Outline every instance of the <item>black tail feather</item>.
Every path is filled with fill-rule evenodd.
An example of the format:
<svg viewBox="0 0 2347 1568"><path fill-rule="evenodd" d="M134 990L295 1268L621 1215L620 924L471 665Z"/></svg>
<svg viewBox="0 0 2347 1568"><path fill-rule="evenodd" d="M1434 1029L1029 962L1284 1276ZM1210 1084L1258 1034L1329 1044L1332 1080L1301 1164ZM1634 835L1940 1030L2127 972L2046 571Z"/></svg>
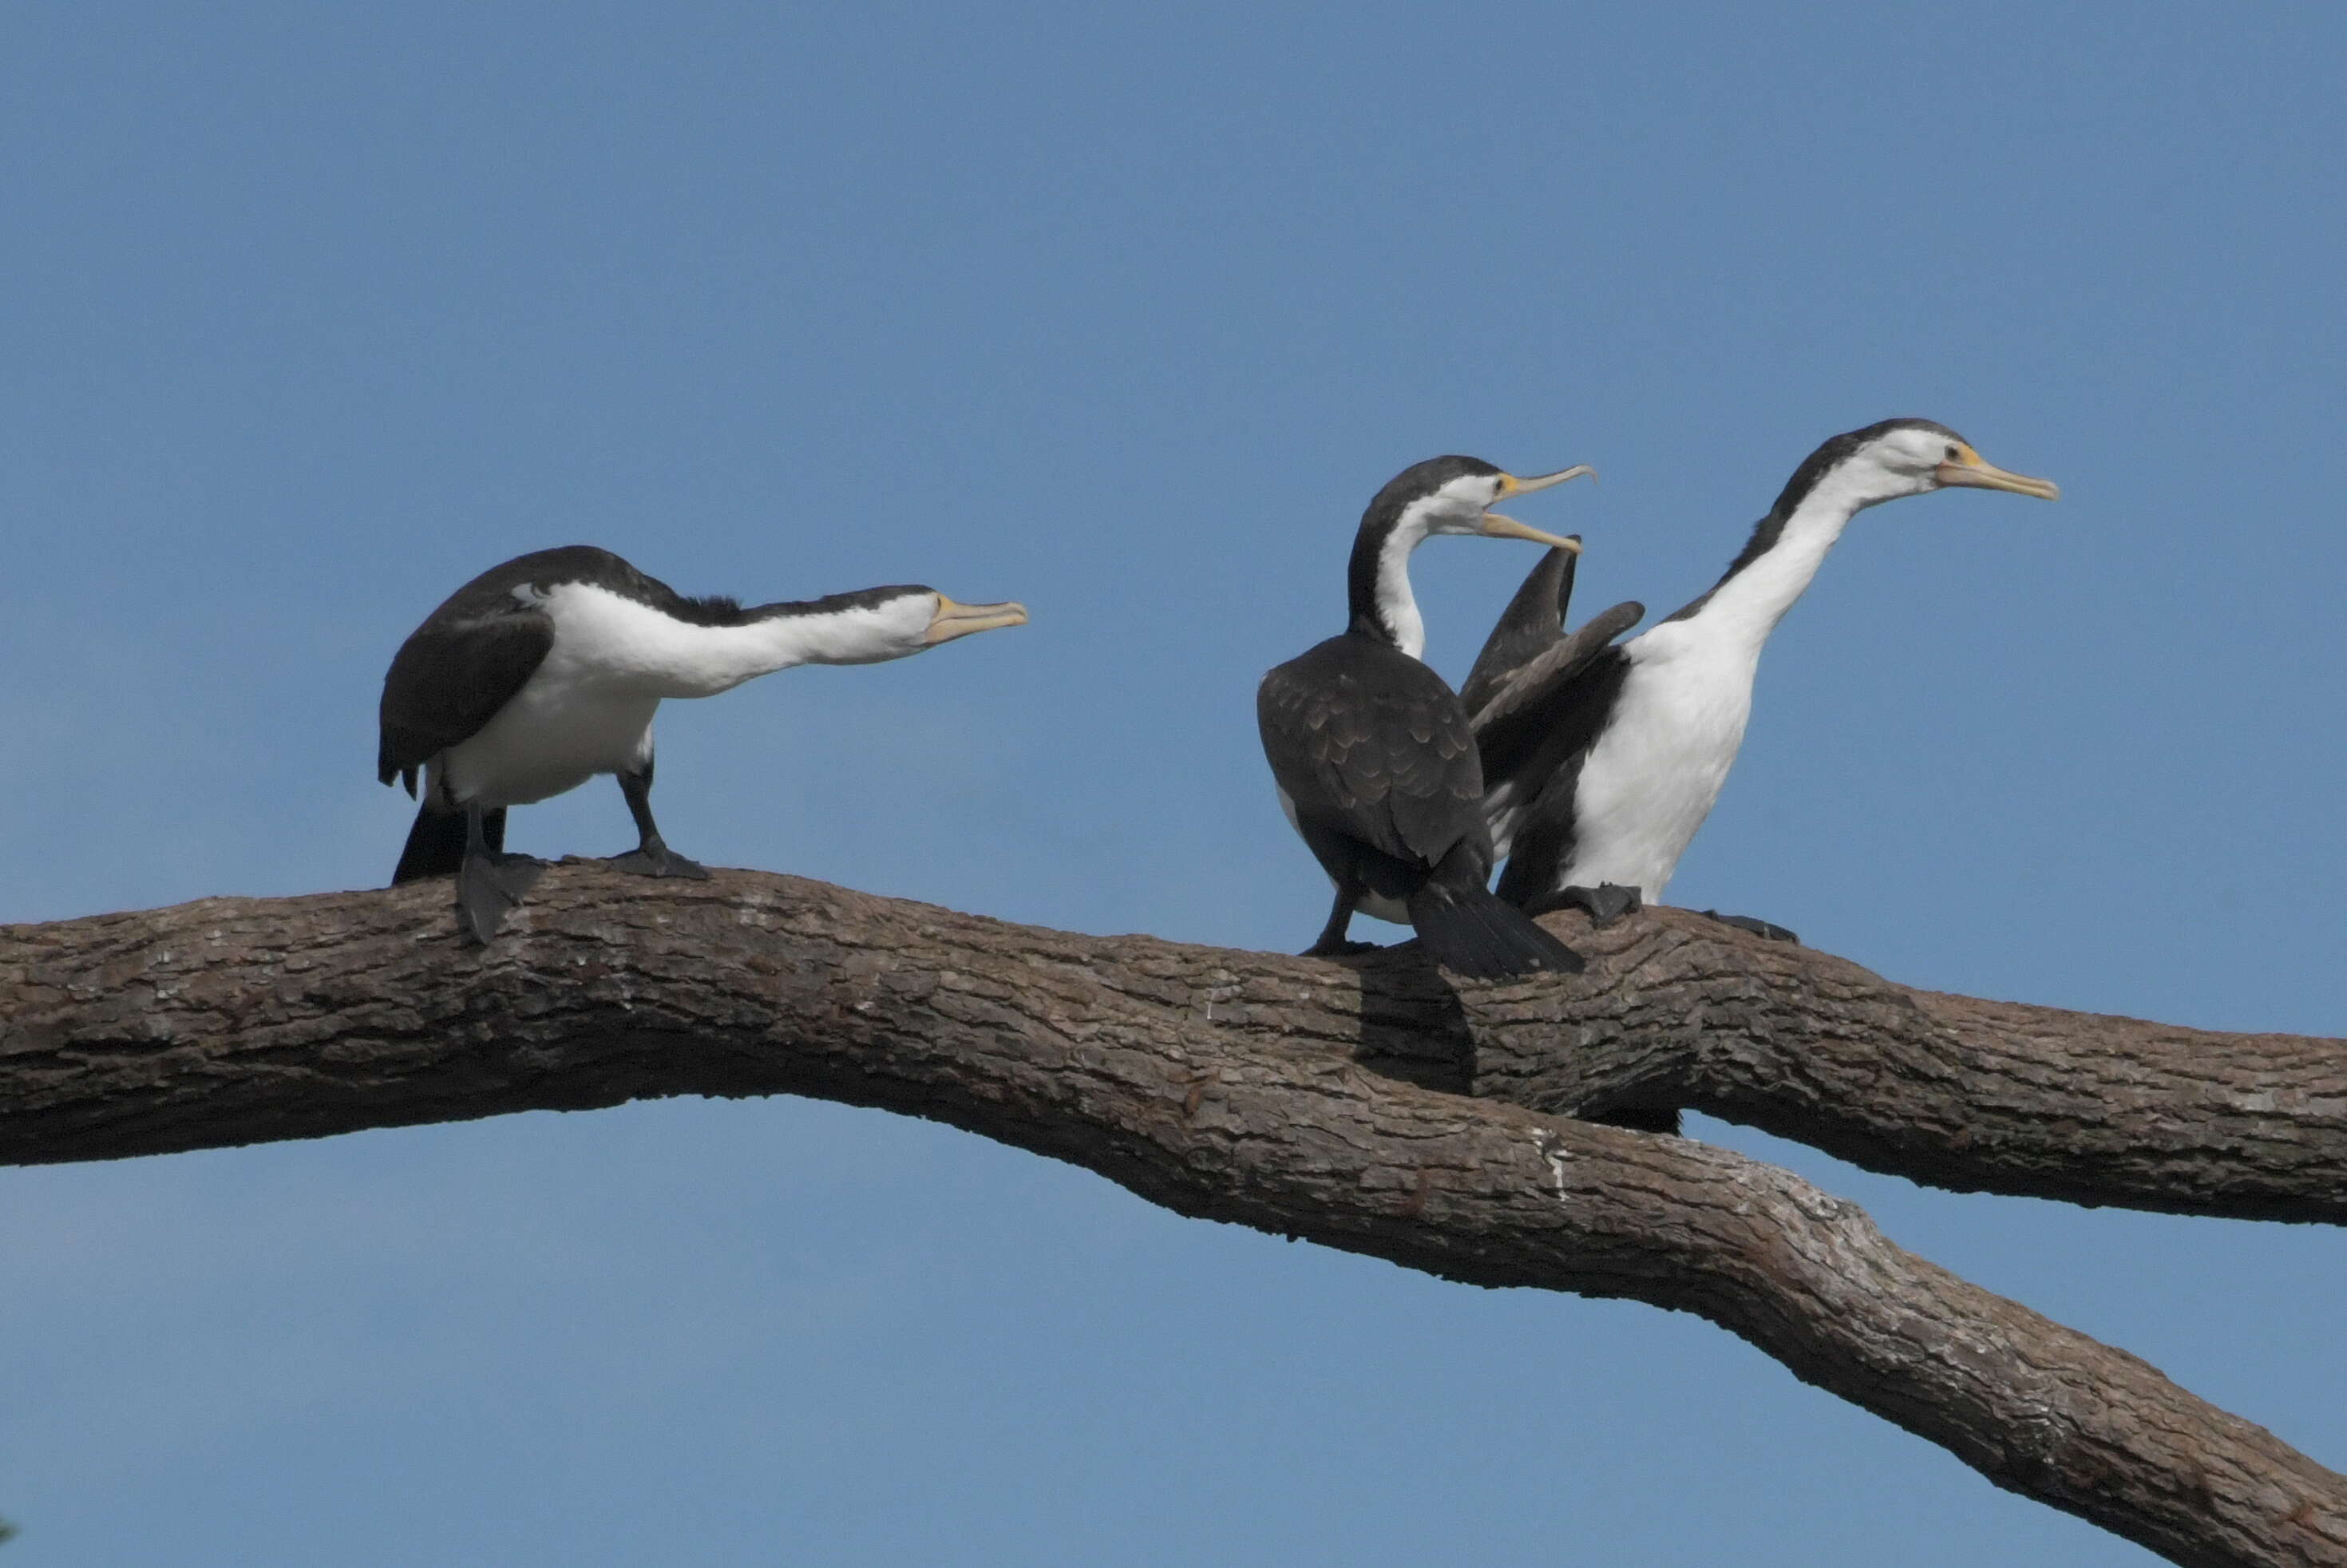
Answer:
<svg viewBox="0 0 2347 1568"><path fill-rule="evenodd" d="M1439 962L1460 975L1474 978L1503 978L1543 970L1575 974L1584 968L1583 958L1519 910L1479 885L1462 887L1430 882L1409 897L1407 908L1421 942Z"/></svg>
<svg viewBox="0 0 2347 1568"><path fill-rule="evenodd" d="M466 824L464 813L441 813L427 805L420 807L391 882L394 886L428 876L455 874L463 865L466 842ZM482 813L485 844L491 852L502 851L507 810L501 806Z"/></svg>

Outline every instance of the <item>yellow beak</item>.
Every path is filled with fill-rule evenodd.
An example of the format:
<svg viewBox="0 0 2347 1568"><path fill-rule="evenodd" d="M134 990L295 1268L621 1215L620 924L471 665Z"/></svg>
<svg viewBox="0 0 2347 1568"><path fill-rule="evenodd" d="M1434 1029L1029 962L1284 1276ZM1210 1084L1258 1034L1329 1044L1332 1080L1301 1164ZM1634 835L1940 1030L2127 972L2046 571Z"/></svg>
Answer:
<svg viewBox="0 0 2347 1568"><path fill-rule="evenodd" d="M1479 532L1485 537L1516 538L1538 543L1578 554L1582 548L1578 540L1552 534L1533 528L1516 519L1496 513L1485 512Z"/></svg>
<svg viewBox="0 0 2347 1568"><path fill-rule="evenodd" d="M1518 538L1580 554L1581 547L1578 540L1550 534L1532 528L1516 519L1496 513L1485 512L1479 532L1487 537ZM1501 477L1497 500L1545 488L1582 477L1595 477L1595 471L1587 465L1578 465L1564 470L1527 477L1503 473Z"/></svg>
<svg viewBox="0 0 2347 1568"><path fill-rule="evenodd" d="M1567 469L1542 476L1523 477L1503 473L1501 477L1499 498L1504 498L1549 487L1580 477L1596 477L1594 469L1587 465L1577 465Z"/></svg>
<svg viewBox="0 0 2347 1568"><path fill-rule="evenodd" d="M1024 606L1014 601L978 604L962 604L939 592L937 608L923 637L924 645L934 646L973 633L1028 623L1029 617Z"/></svg>
<svg viewBox="0 0 2347 1568"><path fill-rule="evenodd" d="M1935 468L1935 477L1942 486L1979 487L2001 490L2048 500L2059 499L2059 487L2050 480L2016 474L1990 464L1968 446L1960 446L1957 456L1943 462Z"/></svg>

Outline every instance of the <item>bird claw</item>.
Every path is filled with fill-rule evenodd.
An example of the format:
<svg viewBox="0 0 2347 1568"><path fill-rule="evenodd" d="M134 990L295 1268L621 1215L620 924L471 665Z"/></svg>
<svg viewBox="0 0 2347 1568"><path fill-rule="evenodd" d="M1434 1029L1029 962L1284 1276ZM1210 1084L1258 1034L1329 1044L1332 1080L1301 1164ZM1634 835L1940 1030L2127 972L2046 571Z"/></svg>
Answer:
<svg viewBox="0 0 2347 1568"><path fill-rule="evenodd" d="M1580 908L1588 914L1593 927L1602 928L1643 907L1642 890L1636 886L1603 883L1594 888L1578 886L1563 888L1533 913L1544 913L1562 908Z"/></svg>
<svg viewBox="0 0 2347 1568"><path fill-rule="evenodd" d="M1714 909L1700 912L1716 921L1753 934L1767 939L1784 942L1798 946L1801 945L1799 937L1791 930L1757 917L1742 916L1723 915Z"/></svg>
<svg viewBox="0 0 2347 1568"><path fill-rule="evenodd" d="M606 858L602 863L613 869L635 875L656 877L671 876L700 880L709 880L711 874L704 866L676 854L661 845L651 850L642 848Z"/></svg>
<svg viewBox="0 0 2347 1568"><path fill-rule="evenodd" d="M486 856L468 856L460 866L456 880L456 903L460 930L476 944L486 946L494 938L506 915L518 906L548 867L547 862L529 856L500 853Z"/></svg>
<svg viewBox="0 0 2347 1568"><path fill-rule="evenodd" d="M1354 956L1380 950L1380 945L1369 942L1343 940L1334 943L1319 943L1301 952L1298 956L1312 957L1344 957Z"/></svg>

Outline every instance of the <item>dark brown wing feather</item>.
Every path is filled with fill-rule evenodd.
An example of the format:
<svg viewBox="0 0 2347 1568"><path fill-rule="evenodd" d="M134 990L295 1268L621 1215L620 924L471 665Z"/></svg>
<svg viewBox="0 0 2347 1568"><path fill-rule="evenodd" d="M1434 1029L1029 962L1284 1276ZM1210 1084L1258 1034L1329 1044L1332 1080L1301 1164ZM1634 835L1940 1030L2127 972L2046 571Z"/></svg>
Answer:
<svg viewBox="0 0 2347 1568"><path fill-rule="evenodd" d="M566 582L603 581L645 593L673 593L611 553L593 547L577 546L534 552L508 560L476 577L446 600L400 647L386 674L380 705L379 781L387 784L397 776L413 794L416 772L434 756L477 733L525 685L552 645L551 619L517 599L514 589L526 584L545 588Z"/></svg>
<svg viewBox="0 0 2347 1568"><path fill-rule="evenodd" d="M1566 636L1561 628L1573 582L1571 565L1549 559L1535 568L1501 619L1476 665L1471 718L1486 783L1486 823L1495 844L1506 838L1512 854L1500 885L1500 897L1522 906L1529 889L1545 889L1573 853L1577 827L1575 801L1579 771L1618 697L1628 669L1628 657L1614 641L1644 617L1644 607L1633 601L1614 606Z"/></svg>
<svg viewBox="0 0 2347 1568"><path fill-rule="evenodd" d="M1471 726L1489 749L1488 737L1507 727L1521 715L1537 717L1570 704L1570 694L1594 661L1622 634L1642 620L1645 607L1635 601L1625 601L1607 609L1568 636L1563 636L1527 663L1495 682L1471 714Z"/></svg>
<svg viewBox="0 0 2347 1568"><path fill-rule="evenodd" d="M419 628L398 651L385 679L380 711L379 781L387 784L399 775L413 794L416 771L436 754L478 733L527 682L551 647L552 621L544 614L518 609L500 616Z"/></svg>
<svg viewBox="0 0 2347 1568"><path fill-rule="evenodd" d="M1346 634L1327 641L1267 673L1258 692L1258 718L1266 758L1300 818L1342 833L1399 860L1430 867L1463 839L1482 841L1485 864L1490 855L1481 815L1482 774L1473 737L1460 701L1440 676L1414 659L1370 638Z"/></svg>
<svg viewBox="0 0 2347 1568"><path fill-rule="evenodd" d="M1560 641L1577 571L1578 554L1552 548L1535 564L1501 613L1458 692L1471 716L1478 712L1525 666Z"/></svg>

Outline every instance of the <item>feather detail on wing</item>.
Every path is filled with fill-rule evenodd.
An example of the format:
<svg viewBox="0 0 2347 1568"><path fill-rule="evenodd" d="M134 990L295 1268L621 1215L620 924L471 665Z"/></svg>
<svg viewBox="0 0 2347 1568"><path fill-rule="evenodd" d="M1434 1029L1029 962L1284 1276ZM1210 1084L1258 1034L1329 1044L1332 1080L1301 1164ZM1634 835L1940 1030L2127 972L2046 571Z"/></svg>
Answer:
<svg viewBox="0 0 2347 1568"><path fill-rule="evenodd" d="M430 620L401 646L386 675L380 709L379 783L389 784L396 775L414 795L416 772L431 758L477 733L523 688L552 646L554 624L546 614L516 604L481 616Z"/></svg>
<svg viewBox="0 0 2347 1568"><path fill-rule="evenodd" d="M1366 638L1348 635L1331 639L1266 674L1258 693L1258 716L1266 758L1300 819L1348 835L1399 859L1431 866L1466 837L1482 838L1482 775L1474 739L1458 699L1438 674L1408 655Z"/></svg>
<svg viewBox="0 0 2347 1568"><path fill-rule="evenodd" d="M1617 653L1613 641L1642 620L1645 607L1635 601L1626 601L1609 608L1496 683L1471 717L1471 726L1488 752L1492 742L1522 723L1556 718L1572 706L1573 693L1604 655Z"/></svg>
<svg viewBox="0 0 2347 1568"><path fill-rule="evenodd" d="M1458 693L1471 716L1478 712L1524 667L1560 641L1577 572L1579 556L1571 550L1551 548L1534 565L1497 621Z"/></svg>
<svg viewBox="0 0 2347 1568"><path fill-rule="evenodd" d="M730 600L692 600L600 547L575 545L530 552L487 569L447 597L401 646L386 675L380 712L379 781L386 784L398 776L413 795L416 772L433 757L478 733L527 682L553 644L552 620L532 606L538 594L565 583L589 582L697 623L712 624L739 620L743 612Z"/></svg>

